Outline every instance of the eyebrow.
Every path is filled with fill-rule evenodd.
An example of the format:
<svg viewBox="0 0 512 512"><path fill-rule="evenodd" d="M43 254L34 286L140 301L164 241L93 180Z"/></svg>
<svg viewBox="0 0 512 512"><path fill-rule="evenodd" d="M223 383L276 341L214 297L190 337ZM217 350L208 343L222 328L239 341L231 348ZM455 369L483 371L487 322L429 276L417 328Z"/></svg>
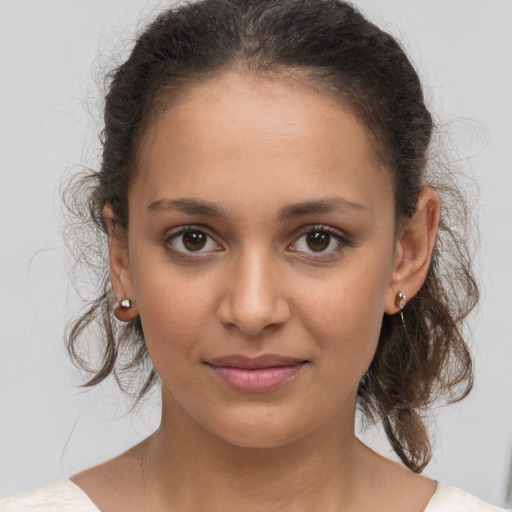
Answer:
<svg viewBox="0 0 512 512"><path fill-rule="evenodd" d="M207 201L199 200L192 198L181 198L172 200L162 199L152 202L148 207L149 212L166 211L178 211L192 215L199 215L222 218L227 218L226 212L219 206L213 203Z"/></svg>
<svg viewBox="0 0 512 512"><path fill-rule="evenodd" d="M300 202L284 206L280 211L278 215L278 220L283 221L315 214L324 213L331 213L337 211L355 210L367 213L367 209L361 204L341 197L329 197L315 200ZM149 212L170 211L178 211L186 214L228 219L228 215L224 209L214 203L209 202L192 198L180 198L171 200L165 199L160 199L151 203L148 207Z"/></svg>
<svg viewBox="0 0 512 512"><path fill-rule="evenodd" d="M300 202L283 207L278 216L280 221L321 213L330 213L338 211L354 210L363 212L367 212L367 210L362 204L340 197L332 197L315 200Z"/></svg>

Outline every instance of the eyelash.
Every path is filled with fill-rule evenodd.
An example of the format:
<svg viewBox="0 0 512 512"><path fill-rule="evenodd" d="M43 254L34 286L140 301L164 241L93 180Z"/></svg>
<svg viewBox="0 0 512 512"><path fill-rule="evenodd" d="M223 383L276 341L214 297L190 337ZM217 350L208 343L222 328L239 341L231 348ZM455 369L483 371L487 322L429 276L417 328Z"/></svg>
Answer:
<svg viewBox="0 0 512 512"><path fill-rule="evenodd" d="M345 248L353 246L353 242L349 237L338 230L329 226L319 224L317 225L309 226L301 232L300 236L296 238L294 242L288 246L288 249L295 245L304 237L310 234L321 232L328 234L331 238L329 242L329 246L332 242L333 238L337 243L336 247L328 251L320 251L316 252L312 250L311 252L301 251L295 251L301 253L302 257L311 260L321 261L330 259L334 256L336 256L342 252Z"/></svg>
<svg viewBox="0 0 512 512"><path fill-rule="evenodd" d="M205 251L188 251L178 250L172 247L172 241L187 233L199 233L205 235L208 239L206 243L207 245L212 239L219 248L221 246L215 240L215 238L210 234L208 229L200 225L186 225L175 229L165 237L164 244L165 250L175 258L188 261L197 261L197 260L210 257L213 252L219 252L221 249Z"/></svg>
<svg viewBox="0 0 512 512"><path fill-rule="evenodd" d="M288 251L299 253L306 259L319 261L330 259L333 255L337 255L342 252L345 248L353 246L352 240L341 232L329 226L319 225L306 226L299 231L299 235L291 244L286 247ZM208 229L200 225L186 225L175 229L165 237L164 246L167 252L177 259L189 261L198 261L198 260L211 257L212 253L219 252L223 249L220 245L210 233ZM172 242L186 233L198 233L207 236L206 246L212 239L219 249L203 251L204 250L193 251L179 250L171 246ZM292 248L305 236L318 232L327 233L330 238L328 247L331 243L333 238L337 243L336 248L326 251L300 251Z"/></svg>

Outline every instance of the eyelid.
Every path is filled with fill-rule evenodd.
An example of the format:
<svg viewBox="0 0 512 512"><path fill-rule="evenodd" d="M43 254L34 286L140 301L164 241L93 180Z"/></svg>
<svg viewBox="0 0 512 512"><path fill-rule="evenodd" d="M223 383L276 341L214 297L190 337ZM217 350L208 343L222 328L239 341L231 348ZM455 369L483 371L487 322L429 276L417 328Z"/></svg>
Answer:
<svg viewBox="0 0 512 512"><path fill-rule="evenodd" d="M167 231L163 238L163 244L167 252L179 259L188 260L196 260L209 257L214 253L218 252L223 249L223 246L218 242L217 237L212 234L210 229L204 225L192 224L187 224L173 228ZM213 250L201 251L184 251L178 250L170 246L170 241L182 234L195 231L203 233L210 239L214 241L217 246L217 248Z"/></svg>
<svg viewBox="0 0 512 512"><path fill-rule="evenodd" d="M311 224L298 228L295 232L293 242L287 245L286 250L298 254L305 259L314 260L325 260L335 257L345 249L354 245L352 238L343 231L328 225L320 224ZM213 254L224 250L223 246L218 240L216 235L212 234L211 230L206 226L198 224L187 224L170 229L164 235L162 243L165 249L172 257L183 260L190 261L197 261L203 259L212 257ZM179 250L171 246L170 241L179 235L191 231L198 231L203 233L215 243L217 247L212 250L187 251ZM322 231L327 233L337 241L337 247L327 251L304 251L293 249L293 247L303 236L316 231Z"/></svg>
<svg viewBox="0 0 512 512"><path fill-rule="evenodd" d="M301 256L307 259L312 259L317 260L328 259L340 253L346 248L354 245L351 237L341 230L328 225L320 224L314 224L301 227L295 237L293 242L288 245L288 250L303 237L308 234L317 231L325 232L332 236L336 240L338 241L338 246L334 249L327 251L321 251L317 252L313 251L309 252L296 250L292 250L292 252L301 254Z"/></svg>

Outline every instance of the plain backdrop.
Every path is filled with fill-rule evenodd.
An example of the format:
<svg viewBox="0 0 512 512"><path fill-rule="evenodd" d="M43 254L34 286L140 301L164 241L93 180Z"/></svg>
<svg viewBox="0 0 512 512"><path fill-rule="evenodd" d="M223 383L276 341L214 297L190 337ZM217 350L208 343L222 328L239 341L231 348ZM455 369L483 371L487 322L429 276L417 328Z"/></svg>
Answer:
<svg viewBox="0 0 512 512"><path fill-rule="evenodd" d="M128 414L129 402L109 384L87 393L77 387L81 379L65 356L63 328L80 306L68 278L69 262L61 236L63 223L59 187L63 176L82 164L97 165L100 96L95 84L102 69L114 62L109 56L123 57L137 29L166 2L135 0L0 0L0 498L71 474L123 451L155 429L160 418L157 392L134 413ZM462 404L437 411L435 458L425 473L445 483L461 487L497 505L505 505L512 457L512 264L512 1L506 0L363 0L354 2L379 25L397 36L411 55L425 83L427 96L439 124L445 126L447 146L456 144L458 165L478 183L479 196L472 195L480 225L480 242L476 265L482 287L482 301L471 322L473 351L476 361L476 390ZM361 435L383 452L389 451L377 429Z"/></svg>

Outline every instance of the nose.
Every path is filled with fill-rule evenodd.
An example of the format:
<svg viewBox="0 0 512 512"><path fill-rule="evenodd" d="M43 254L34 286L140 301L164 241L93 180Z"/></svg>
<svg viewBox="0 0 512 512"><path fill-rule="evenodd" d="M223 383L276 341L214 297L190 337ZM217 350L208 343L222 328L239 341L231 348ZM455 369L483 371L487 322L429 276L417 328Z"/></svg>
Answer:
<svg viewBox="0 0 512 512"><path fill-rule="evenodd" d="M225 291L218 307L218 318L221 323L230 328L235 327L247 335L255 336L272 327L276 327L286 323L290 316L290 310L289 303L284 292L284 285L281 272L271 256L265 254L265 251L253 250L248 250L234 261L227 274L224 286Z"/></svg>

